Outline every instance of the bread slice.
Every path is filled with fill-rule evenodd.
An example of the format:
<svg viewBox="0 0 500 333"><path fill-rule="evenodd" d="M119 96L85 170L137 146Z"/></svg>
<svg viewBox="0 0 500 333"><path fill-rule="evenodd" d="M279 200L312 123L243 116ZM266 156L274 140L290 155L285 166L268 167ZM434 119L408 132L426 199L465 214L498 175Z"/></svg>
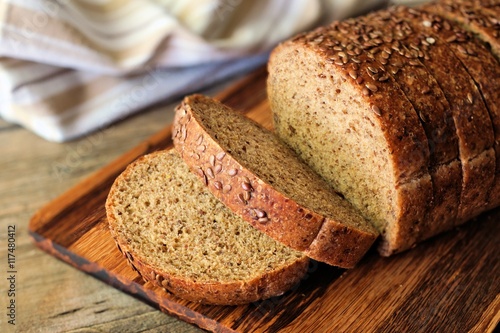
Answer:
<svg viewBox="0 0 500 333"><path fill-rule="evenodd" d="M453 22L445 20L440 16L424 11L430 6L424 6L421 24L423 28L428 31L432 31L438 38L445 41L455 55L462 63L478 87L484 102L488 110L493 126L495 138L495 143L494 147L496 158L496 164L495 179L491 191L489 192L486 209L491 209L500 205L500 93L500 81L492 78L500 78L500 64L486 47L481 43L470 33L461 28ZM500 9L500 1L497 1L499 7ZM492 3L494 1L483 1Z"/></svg>
<svg viewBox="0 0 500 333"><path fill-rule="evenodd" d="M187 300L204 303L229 305L247 303L279 295L291 288L306 274L309 260L304 255L281 244L255 229L220 203L192 173L174 150L167 150L146 155L133 163L114 181L105 206L110 229L118 247L133 267L145 280Z"/></svg>
<svg viewBox="0 0 500 333"><path fill-rule="evenodd" d="M363 256L371 246L379 233L348 202L334 192L327 183L296 157L298 156L271 132L253 121L210 98L199 95L187 96L176 111L174 122L174 145L194 173L198 175L217 198L255 227L286 245L303 252L311 258L333 265L345 268L353 267Z"/></svg>
<svg viewBox="0 0 500 333"><path fill-rule="evenodd" d="M464 29L473 33L489 47L499 60L500 58L500 5L497 1L489 0L462 0L458 1L454 0L441 0L428 5L421 7L428 11L460 24Z"/></svg>

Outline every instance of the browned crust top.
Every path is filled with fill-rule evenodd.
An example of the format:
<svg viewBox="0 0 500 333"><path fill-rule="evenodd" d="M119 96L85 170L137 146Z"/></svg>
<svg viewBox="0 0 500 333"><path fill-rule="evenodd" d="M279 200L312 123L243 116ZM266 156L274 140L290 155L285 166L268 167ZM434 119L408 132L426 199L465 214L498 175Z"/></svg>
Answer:
<svg viewBox="0 0 500 333"><path fill-rule="evenodd" d="M388 74L385 66L375 60L369 50L378 47L384 43L383 39L376 37L351 35L342 22L335 22L328 26L318 28L310 32L300 35L285 43L307 48L319 54L325 60L325 65L343 74L346 81L359 90L359 95L365 98L367 105L371 105L371 111L378 115L379 126L383 131L390 148L390 153L393 161L398 182L403 183L428 173L429 159L430 154L424 130L412 105L398 85L394 83L393 77ZM352 38L348 41L342 41L337 38L338 34Z"/></svg>

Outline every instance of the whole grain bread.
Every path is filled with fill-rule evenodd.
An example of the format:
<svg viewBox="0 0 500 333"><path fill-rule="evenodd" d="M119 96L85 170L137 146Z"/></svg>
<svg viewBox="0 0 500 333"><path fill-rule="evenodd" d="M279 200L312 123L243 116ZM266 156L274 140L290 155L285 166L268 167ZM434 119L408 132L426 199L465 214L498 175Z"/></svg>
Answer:
<svg viewBox="0 0 500 333"><path fill-rule="evenodd" d="M210 98L199 95L187 96L177 109L174 121L174 145L190 168L207 186L209 190L227 206L256 228L286 245L303 252L309 257L329 264L345 268L353 267L363 256L375 241L378 233L349 203L331 189L329 185L296 156L275 134L237 112Z"/></svg>
<svg viewBox="0 0 500 333"><path fill-rule="evenodd" d="M106 204L106 210L111 232L118 247L132 266L146 281L163 288L181 298L202 303L231 305L251 302L279 295L291 288L306 274L309 260L306 256L285 246L256 230L220 203L192 173L174 150L169 150L146 155L133 163L116 179L110 191Z"/></svg>

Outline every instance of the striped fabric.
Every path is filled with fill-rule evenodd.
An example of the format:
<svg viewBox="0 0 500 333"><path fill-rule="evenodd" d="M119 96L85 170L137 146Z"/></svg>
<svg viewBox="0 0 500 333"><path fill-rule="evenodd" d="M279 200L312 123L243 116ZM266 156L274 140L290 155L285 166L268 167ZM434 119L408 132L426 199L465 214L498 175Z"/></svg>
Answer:
<svg viewBox="0 0 500 333"><path fill-rule="evenodd" d="M200 89L237 73L251 69L266 61L269 50L278 42L317 23L328 7L328 20L352 14L352 10L384 1L342 0L176 0L9 0L0 2L0 115L8 121L20 124L48 140L59 142L75 138L124 117L158 101L171 99Z"/></svg>

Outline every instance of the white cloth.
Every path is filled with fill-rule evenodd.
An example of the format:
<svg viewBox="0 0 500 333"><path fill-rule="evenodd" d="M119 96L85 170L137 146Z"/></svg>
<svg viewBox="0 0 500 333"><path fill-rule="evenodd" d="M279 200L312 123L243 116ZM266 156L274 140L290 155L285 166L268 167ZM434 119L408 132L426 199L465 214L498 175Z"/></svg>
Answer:
<svg viewBox="0 0 500 333"><path fill-rule="evenodd" d="M199 0L9 0L0 2L0 115L8 121L20 124L48 140L60 142L78 137L142 109L152 104L194 92L236 73L247 71L266 62L269 50L280 41L320 23L349 16L384 2L379 0Z"/></svg>

